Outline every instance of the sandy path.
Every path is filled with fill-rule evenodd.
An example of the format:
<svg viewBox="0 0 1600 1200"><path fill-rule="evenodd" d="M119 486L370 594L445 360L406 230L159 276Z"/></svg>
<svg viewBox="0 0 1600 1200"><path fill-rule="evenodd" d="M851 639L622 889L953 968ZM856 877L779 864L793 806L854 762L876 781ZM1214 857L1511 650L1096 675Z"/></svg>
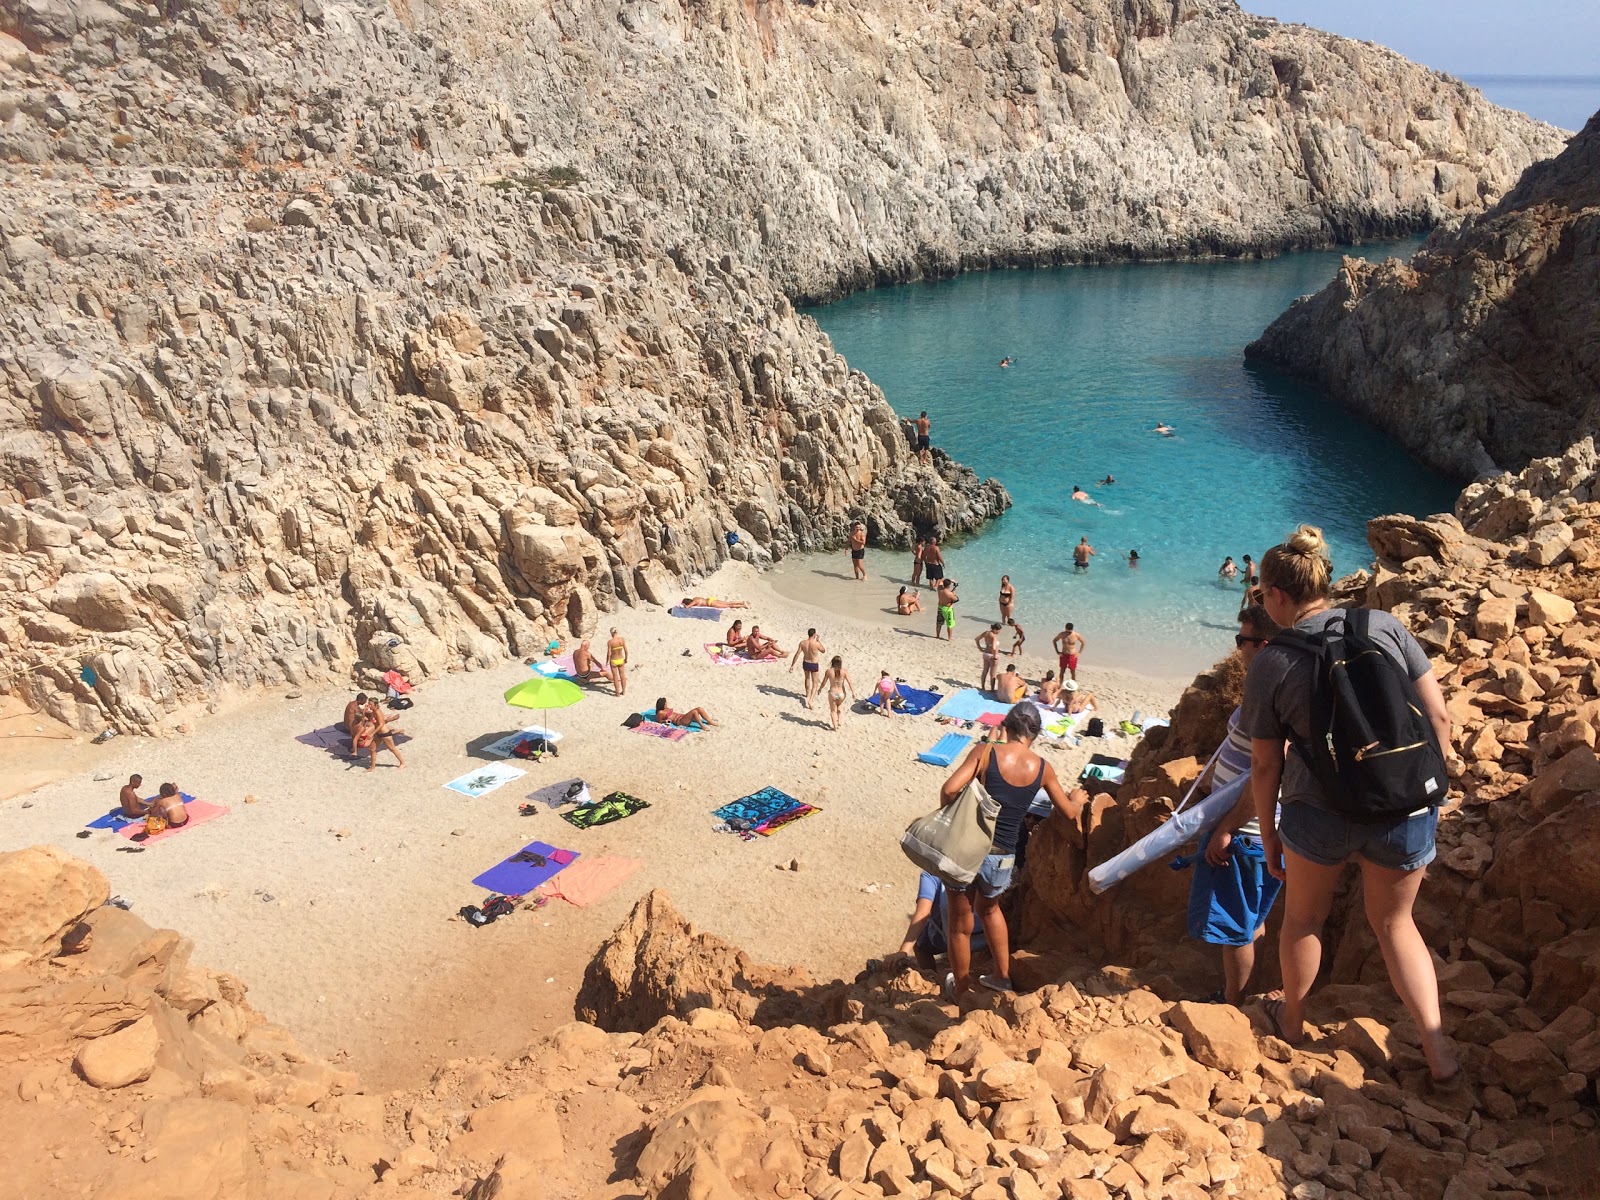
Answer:
<svg viewBox="0 0 1600 1200"><path fill-rule="evenodd" d="M198 720L195 733L162 741L120 738L93 750L93 766L2 804L4 849L51 841L98 864L147 921L180 929L197 941L196 960L244 978L258 1007L324 1055L343 1053L378 1086L414 1082L442 1058L516 1052L536 1029L570 1018L573 995L595 947L648 889L663 886L690 919L768 961L802 964L822 979L842 974L898 945L917 882L896 841L906 821L933 806L944 772L913 760L945 731L932 719L849 714L838 734L800 704L801 675L782 666L717 667L700 649L725 627L646 610L616 614L635 662L626 699L598 690L550 719L566 736L559 760L528 765L526 776L473 801L441 785L486 761L468 756L469 742L528 723L529 716L502 703L501 692L530 675L520 663L424 683L415 709L399 718L416 739L402 747L407 766L366 771L293 738L339 718L347 694L253 699L232 711ZM914 685L949 690L977 678L977 651L919 635L887 637L877 622L834 615L776 595L765 577L733 564L700 589L752 601L751 613L788 651L813 623L864 691L885 666ZM584 910L557 900L476 930L454 916L461 906L484 899L472 877L535 838L588 854L621 853L643 863L623 886ZM230 815L136 854L116 833L75 837L84 822L114 805L117 785L133 770L231 808ZM574 775L588 779L597 795L618 788L647 798L654 807L620 823L576 831L552 812L520 817L516 807L535 787ZM747 843L713 831L709 809L771 784L824 810L768 838ZM1090 667L1081 673L1108 717L1167 711L1182 684ZM727 726L674 743L624 731L620 721L664 692L676 706L703 705ZM1132 743L1113 738L1049 753L1066 778L1097 748L1126 754ZM796 857L800 872L776 869Z"/></svg>

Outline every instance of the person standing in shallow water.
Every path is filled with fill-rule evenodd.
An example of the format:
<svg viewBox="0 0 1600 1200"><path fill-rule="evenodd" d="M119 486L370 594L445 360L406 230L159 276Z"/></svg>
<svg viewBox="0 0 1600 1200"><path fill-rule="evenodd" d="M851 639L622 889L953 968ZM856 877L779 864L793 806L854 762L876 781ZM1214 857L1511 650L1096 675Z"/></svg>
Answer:
<svg viewBox="0 0 1600 1200"><path fill-rule="evenodd" d="M868 578L864 565L864 553L866 542L866 531L863 522L856 521L852 526L848 541L854 579L858 581L864 581Z"/></svg>
<svg viewBox="0 0 1600 1200"><path fill-rule="evenodd" d="M1010 622L1013 614L1015 601L1015 589L1011 583L1009 575L1002 575L999 588L998 602L1001 622L1005 624Z"/></svg>
<svg viewBox="0 0 1600 1200"><path fill-rule="evenodd" d="M1089 568L1089 559L1095 555L1096 551L1088 542L1086 535L1080 538L1080 542L1074 547L1073 555L1074 571L1079 572L1087 572Z"/></svg>
<svg viewBox="0 0 1600 1200"><path fill-rule="evenodd" d="M914 546L912 570L910 580L910 586L914 588L920 585L924 564L925 542L920 536L916 541Z"/></svg>
<svg viewBox="0 0 1600 1200"><path fill-rule="evenodd" d="M1322 963L1322 932L1348 861L1360 861L1365 912L1382 950L1391 983L1414 1020L1431 1075L1440 1084L1455 1077L1460 1066L1442 1027L1437 978L1430 952L1415 923L1413 910L1427 864L1433 859L1441 788L1431 796L1417 795L1415 812L1382 822L1355 822L1337 811L1301 754L1285 755L1286 739L1304 744L1311 739L1318 670L1314 657L1291 646L1270 644L1259 651L1247 674L1240 726L1252 739L1251 785L1268 870L1285 884L1280 946L1284 999L1267 1003L1279 1038L1293 1046L1305 1038L1305 1003ZM1259 566L1264 606L1275 623L1304 633L1317 635L1346 617L1331 606L1331 565L1321 530L1302 525L1284 542L1268 551ZM1410 679L1440 749L1448 754L1452 730L1442 691L1427 656L1406 628L1388 612L1367 613L1369 636Z"/></svg>

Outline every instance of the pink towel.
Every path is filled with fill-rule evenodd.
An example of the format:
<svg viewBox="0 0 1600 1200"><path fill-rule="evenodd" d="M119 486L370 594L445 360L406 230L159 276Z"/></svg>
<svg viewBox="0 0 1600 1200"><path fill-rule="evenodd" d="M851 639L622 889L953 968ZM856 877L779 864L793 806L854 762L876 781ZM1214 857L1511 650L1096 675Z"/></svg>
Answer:
<svg viewBox="0 0 1600 1200"><path fill-rule="evenodd" d="M690 731L686 728L678 727L656 722L646 719L638 725L633 727L633 731L668 740L679 741L683 740Z"/></svg>
<svg viewBox="0 0 1600 1200"><path fill-rule="evenodd" d="M1003 713L990 712L986 712L977 717L977 723L988 728L997 728L1003 724L1007 714Z"/></svg>
<svg viewBox="0 0 1600 1200"><path fill-rule="evenodd" d="M641 865L640 860L617 856L586 857L566 868L542 886L547 894L561 898L578 907L583 907L604 896L628 879Z"/></svg>
<svg viewBox="0 0 1600 1200"><path fill-rule="evenodd" d="M202 800L195 800L184 803L189 818L184 824L170 827L153 836L146 836L144 821L136 821L118 830L121 836L142 845L158 842L183 833L194 827L208 822L229 813L229 808L211 804Z"/></svg>

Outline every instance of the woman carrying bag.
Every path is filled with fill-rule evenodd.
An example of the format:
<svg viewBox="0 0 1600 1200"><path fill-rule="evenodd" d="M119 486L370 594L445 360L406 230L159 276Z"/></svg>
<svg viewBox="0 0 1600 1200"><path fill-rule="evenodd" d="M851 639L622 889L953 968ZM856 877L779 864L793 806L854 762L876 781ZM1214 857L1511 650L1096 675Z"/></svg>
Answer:
<svg viewBox="0 0 1600 1200"><path fill-rule="evenodd" d="M1063 816L1079 827L1089 797L1079 789L1069 796L1063 789L1054 770L1031 748L1040 731L1040 717L1034 705L1013 706L1001 726L1004 743L975 746L941 788L941 806L951 806L973 782L978 782L998 807L992 846L970 887L949 889L948 953L952 969L944 984L952 999L972 988L970 942L975 918L981 922L994 962L995 975L979 976L978 984L1003 993L1013 991L1009 978L1009 932L998 900L1011 886L1018 842L1027 810L1041 788Z"/></svg>

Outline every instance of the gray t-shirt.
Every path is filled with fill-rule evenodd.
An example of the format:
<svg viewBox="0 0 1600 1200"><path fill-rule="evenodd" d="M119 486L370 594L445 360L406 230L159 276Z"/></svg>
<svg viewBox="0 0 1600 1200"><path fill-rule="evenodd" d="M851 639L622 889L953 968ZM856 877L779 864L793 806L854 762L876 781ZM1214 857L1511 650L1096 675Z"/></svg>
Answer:
<svg viewBox="0 0 1600 1200"><path fill-rule="evenodd" d="M1258 652L1247 674L1239 726L1251 739L1286 740L1290 735L1309 740L1315 666L1313 656L1293 648L1266 645ZM1373 641L1403 667L1413 682L1429 673L1433 666L1413 636L1390 613L1371 611L1369 630ZM1297 752L1291 748L1286 755L1280 796L1282 803L1303 802L1320 809L1328 808L1315 777ZM1314 634L1346 616L1346 609L1331 609L1308 617L1294 626L1298 631Z"/></svg>

